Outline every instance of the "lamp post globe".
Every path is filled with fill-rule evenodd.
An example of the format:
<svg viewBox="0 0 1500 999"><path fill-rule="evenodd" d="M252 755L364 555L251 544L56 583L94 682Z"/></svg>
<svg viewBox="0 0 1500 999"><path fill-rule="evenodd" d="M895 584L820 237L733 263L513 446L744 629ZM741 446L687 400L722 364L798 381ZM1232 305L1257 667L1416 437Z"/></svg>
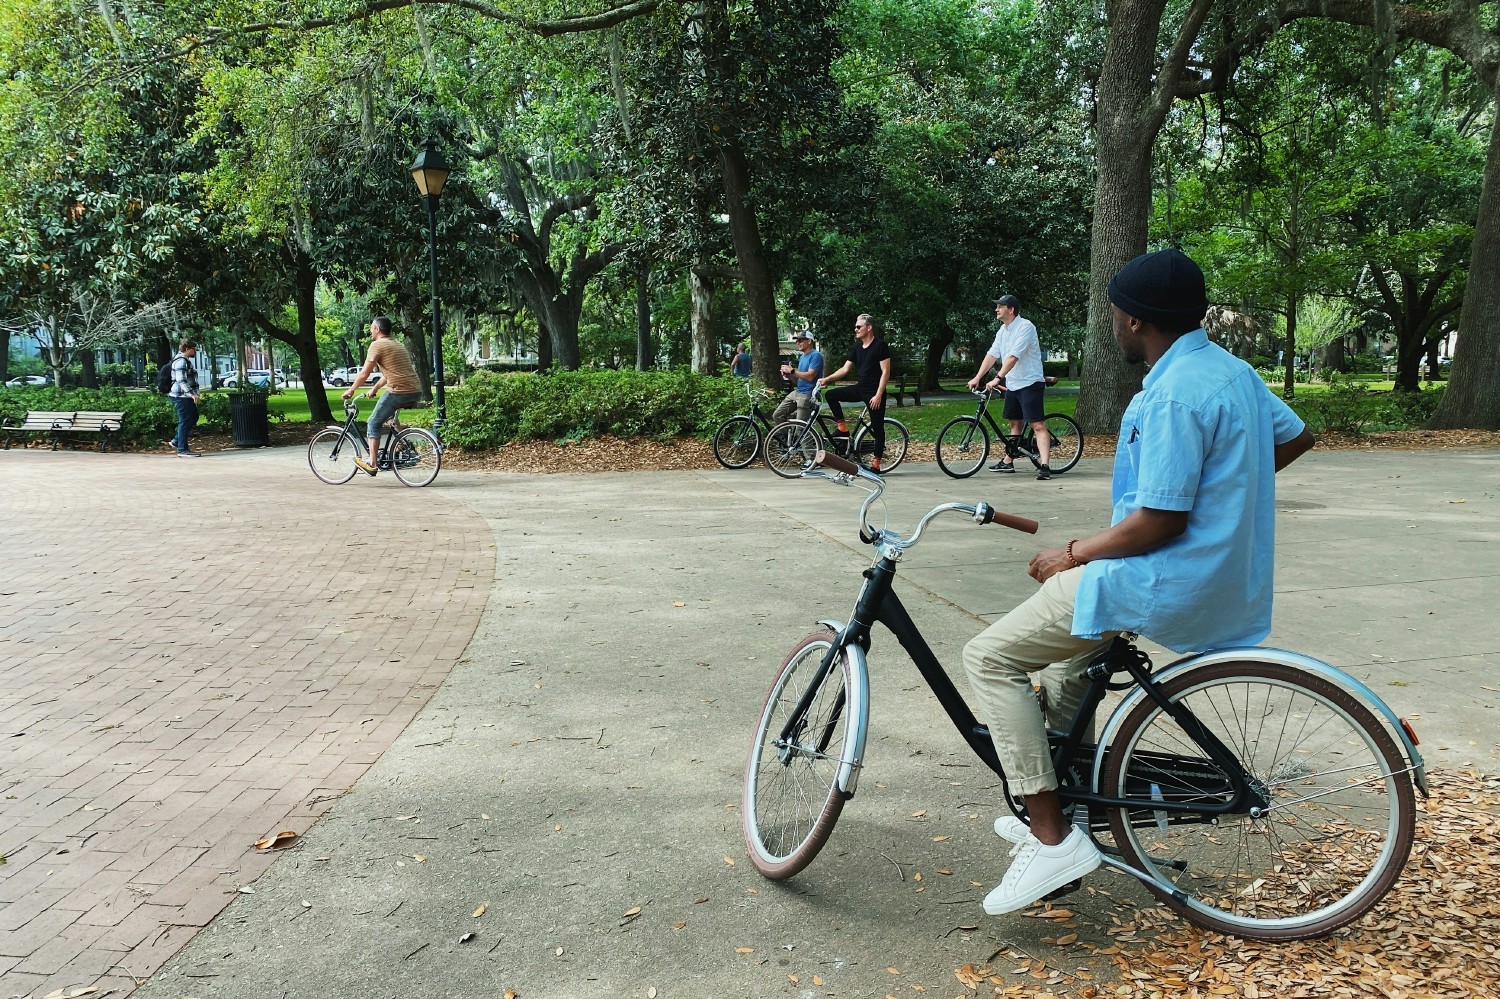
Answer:
<svg viewBox="0 0 1500 999"><path fill-rule="evenodd" d="M451 169L433 142L429 141L417 155L410 168L412 176L425 205L428 219L432 326L431 366L434 382L434 401L436 410L433 429L440 439L446 422L444 374L436 246L436 206Z"/></svg>

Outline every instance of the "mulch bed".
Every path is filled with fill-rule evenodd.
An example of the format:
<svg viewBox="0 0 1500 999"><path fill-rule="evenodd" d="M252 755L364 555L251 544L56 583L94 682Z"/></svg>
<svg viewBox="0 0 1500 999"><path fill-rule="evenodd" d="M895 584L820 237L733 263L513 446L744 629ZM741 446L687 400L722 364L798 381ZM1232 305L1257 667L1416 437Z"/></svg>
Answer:
<svg viewBox="0 0 1500 999"><path fill-rule="evenodd" d="M1034 999L1060 996L1182 999L1361 996L1401 999L1421 997L1493 997L1500 979L1500 895L1500 778L1466 769L1430 772L1433 797L1425 802L1419 797L1416 839L1402 877L1390 893L1357 923L1321 940L1273 943L1246 941L1196 929L1161 907L1142 910L1121 902L1106 921L1082 918L1059 903L1028 911L1024 915L1055 921L1057 936L1042 939L1051 947L1044 957L1006 948L954 971L956 979L975 994ZM1105 983L1084 967L1103 957L1115 966L1116 980Z"/></svg>

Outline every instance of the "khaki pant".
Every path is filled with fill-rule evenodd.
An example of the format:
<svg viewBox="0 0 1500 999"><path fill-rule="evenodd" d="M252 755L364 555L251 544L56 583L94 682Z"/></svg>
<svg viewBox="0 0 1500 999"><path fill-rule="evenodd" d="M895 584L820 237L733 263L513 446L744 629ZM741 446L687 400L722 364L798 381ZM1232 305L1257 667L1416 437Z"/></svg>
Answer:
<svg viewBox="0 0 1500 999"><path fill-rule="evenodd" d="M1074 568L1051 576L1035 594L965 645L963 659L978 706L978 719L988 727L1013 795L1027 796L1053 790L1058 786L1047 743L1046 728L1067 729L1089 683L1082 672L1093 655L1109 643L1115 632L1100 639L1081 639L1071 634L1076 595L1083 568ZM1048 711L1045 720L1035 704L1032 675L1045 670L1040 681L1048 696Z"/></svg>
<svg viewBox="0 0 1500 999"><path fill-rule="evenodd" d="M794 390L785 397L772 414L771 422L773 426L791 418L795 412L795 419L806 421L810 416L812 401L811 393L799 393Z"/></svg>

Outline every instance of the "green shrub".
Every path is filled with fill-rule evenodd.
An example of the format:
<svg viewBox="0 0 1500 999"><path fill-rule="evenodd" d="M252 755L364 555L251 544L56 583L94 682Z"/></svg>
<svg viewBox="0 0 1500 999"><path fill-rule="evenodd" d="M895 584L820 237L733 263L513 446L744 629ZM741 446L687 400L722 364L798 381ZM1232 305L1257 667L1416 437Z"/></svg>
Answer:
<svg viewBox="0 0 1500 999"><path fill-rule="evenodd" d="M1326 393L1311 397L1297 407L1304 419L1312 425L1314 430L1325 432L1360 433L1372 416L1369 390L1360 382L1334 376Z"/></svg>
<svg viewBox="0 0 1500 999"><path fill-rule="evenodd" d="M575 440L598 435L665 438L686 434L709 435L723 420L746 407L743 382L724 377L711 378L686 371L667 372L623 370L562 372L539 375L481 371L448 392L446 438L457 446L473 448L495 447L514 439Z"/></svg>
<svg viewBox="0 0 1500 999"><path fill-rule="evenodd" d="M1418 392L1396 391L1380 396L1373 409L1371 422L1393 430L1417 429L1427 422L1435 412L1443 397L1443 386L1439 386Z"/></svg>
<svg viewBox="0 0 1500 999"><path fill-rule="evenodd" d="M29 410L70 411L121 411L125 413L120 437L123 443L152 446L173 435L176 427L176 409L168 398L149 392L132 392L117 388L59 390L51 386L0 391L0 415L20 421Z"/></svg>
<svg viewBox="0 0 1500 999"><path fill-rule="evenodd" d="M1350 361L1350 372L1356 374L1369 374L1382 372L1387 360L1373 350L1367 350L1354 356Z"/></svg>

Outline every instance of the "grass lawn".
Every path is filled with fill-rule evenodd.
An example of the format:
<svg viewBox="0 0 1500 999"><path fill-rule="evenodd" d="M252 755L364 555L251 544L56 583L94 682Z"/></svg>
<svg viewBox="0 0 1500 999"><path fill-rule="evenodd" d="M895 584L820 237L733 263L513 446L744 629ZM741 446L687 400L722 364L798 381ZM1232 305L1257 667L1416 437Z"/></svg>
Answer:
<svg viewBox="0 0 1500 999"><path fill-rule="evenodd" d="M307 390L299 388L287 388L270 397L268 405L273 421L280 413L283 423L311 423L312 419ZM403 424L426 427L431 425L433 411L429 408L419 407L402 411L401 420ZM343 422L342 401L343 388L320 387L328 399L330 409L336 422ZM374 402L364 398L364 388L354 398L360 405L361 418L367 417Z"/></svg>

